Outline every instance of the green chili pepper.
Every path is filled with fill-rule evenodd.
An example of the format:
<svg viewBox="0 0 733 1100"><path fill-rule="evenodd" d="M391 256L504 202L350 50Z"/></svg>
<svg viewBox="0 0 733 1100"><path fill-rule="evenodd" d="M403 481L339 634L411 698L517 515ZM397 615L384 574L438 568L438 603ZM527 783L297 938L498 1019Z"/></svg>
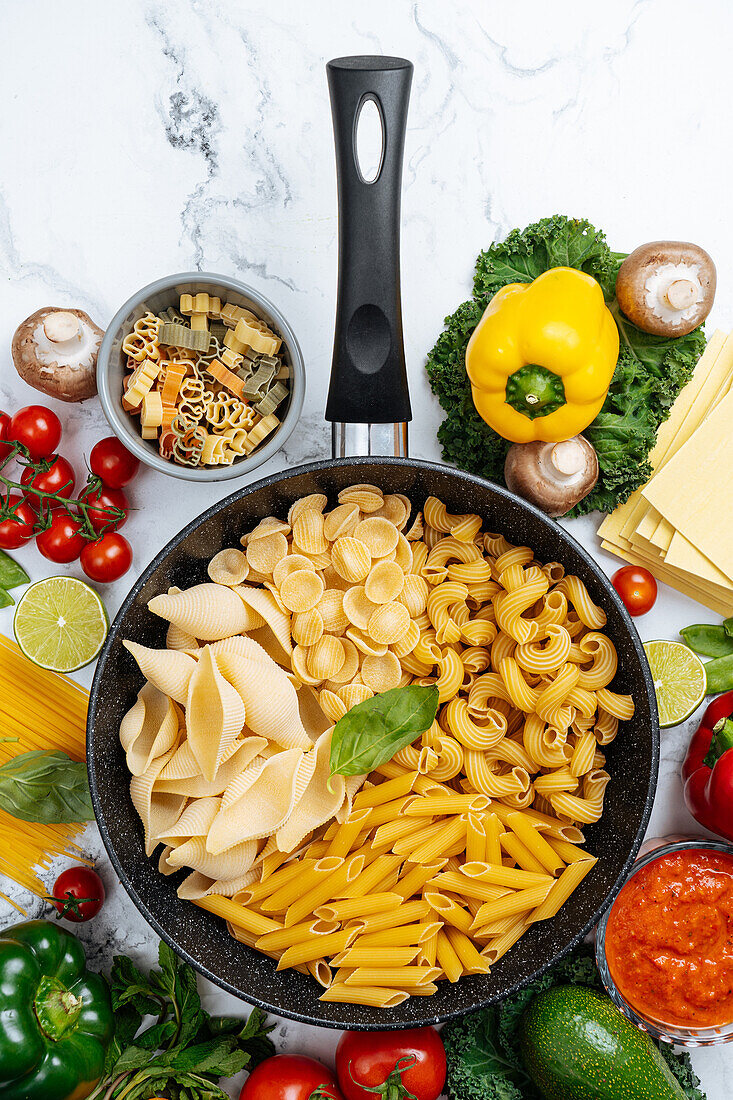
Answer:
<svg viewBox="0 0 733 1100"><path fill-rule="evenodd" d="M706 695L722 693L733 689L733 654L729 654L705 663L706 683Z"/></svg>
<svg viewBox="0 0 733 1100"><path fill-rule="evenodd" d="M698 654L718 658L733 654L733 638L727 631L725 625L693 624L680 630L680 634L688 647Z"/></svg>

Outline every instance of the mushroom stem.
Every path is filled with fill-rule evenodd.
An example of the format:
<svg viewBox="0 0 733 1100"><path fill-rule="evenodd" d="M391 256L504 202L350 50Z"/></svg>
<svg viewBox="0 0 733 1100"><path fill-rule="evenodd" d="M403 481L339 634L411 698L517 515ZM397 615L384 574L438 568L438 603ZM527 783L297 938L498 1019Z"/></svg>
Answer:
<svg viewBox="0 0 733 1100"><path fill-rule="evenodd" d="M73 352L82 340L83 334L82 326L79 319L72 313L64 311L59 311L47 316L43 322L43 330L49 341L54 344L58 351L63 354L68 354Z"/></svg>
<svg viewBox="0 0 733 1100"><path fill-rule="evenodd" d="M584 448L577 438L573 438L557 443L551 450L548 457L553 469L554 476L564 478L572 478L581 472L586 464L586 454Z"/></svg>
<svg viewBox="0 0 733 1100"><path fill-rule="evenodd" d="M685 310L697 302L699 298L699 288L694 282L684 279L677 279L669 285L664 295L667 304L674 310Z"/></svg>

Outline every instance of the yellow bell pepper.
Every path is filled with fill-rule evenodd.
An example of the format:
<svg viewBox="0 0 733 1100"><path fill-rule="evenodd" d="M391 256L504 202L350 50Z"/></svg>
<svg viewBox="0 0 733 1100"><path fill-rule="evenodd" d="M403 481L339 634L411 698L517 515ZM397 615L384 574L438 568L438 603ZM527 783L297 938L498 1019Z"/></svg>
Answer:
<svg viewBox="0 0 733 1100"><path fill-rule="evenodd" d="M522 443L537 440L556 442L576 436L594 420L603 405L620 352L618 330L597 280L575 268L552 268L528 284L509 284L494 295L469 341L466 353L466 367L477 412L493 430L511 442Z"/></svg>

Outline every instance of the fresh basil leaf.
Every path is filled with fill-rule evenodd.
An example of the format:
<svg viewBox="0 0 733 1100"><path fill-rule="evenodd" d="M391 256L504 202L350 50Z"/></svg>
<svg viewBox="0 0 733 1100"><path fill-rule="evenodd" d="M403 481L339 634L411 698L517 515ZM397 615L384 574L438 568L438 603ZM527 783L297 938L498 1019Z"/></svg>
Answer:
<svg viewBox="0 0 733 1100"><path fill-rule="evenodd" d="M723 627L725 632L728 637L733 637L733 617L729 617L723 621Z"/></svg>
<svg viewBox="0 0 733 1100"><path fill-rule="evenodd" d="M64 752L37 750L17 756L0 767L0 808L17 818L34 823L68 823L94 820L85 764L74 762Z"/></svg>
<svg viewBox="0 0 733 1100"><path fill-rule="evenodd" d="M0 609L14 605L15 602L13 598L5 589L0 587Z"/></svg>
<svg viewBox="0 0 733 1100"><path fill-rule="evenodd" d="M17 586L29 583L29 576L20 564L5 552L0 550L0 588L7 590ZM8 597L11 603L15 602ZM7 606L7 604L2 604L1 606Z"/></svg>
<svg viewBox="0 0 733 1100"><path fill-rule="evenodd" d="M436 685L395 688L377 695L355 706L336 723L332 738L330 758L331 773L349 776L365 774L389 760L401 749L413 742L418 735L430 727L437 712L439 693Z"/></svg>

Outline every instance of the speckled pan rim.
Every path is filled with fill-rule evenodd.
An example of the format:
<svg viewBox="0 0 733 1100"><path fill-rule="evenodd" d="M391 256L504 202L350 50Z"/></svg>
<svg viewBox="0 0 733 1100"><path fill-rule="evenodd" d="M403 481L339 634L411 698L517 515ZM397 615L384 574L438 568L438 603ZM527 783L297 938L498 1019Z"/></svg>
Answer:
<svg viewBox="0 0 733 1100"><path fill-rule="evenodd" d="M276 454L288 440L300 417L305 397L306 377L303 355L295 334L278 307L256 289L229 276L208 272L182 272L157 279L136 292L121 306L108 325L100 347L97 362L97 389L103 412L114 433L127 448L148 467L177 479L193 482L220 482L248 475ZM286 415L270 440L245 459L236 460L229 466L190 468L165 460L132 431L121 410L120 395L111 389L109 364L112 347L123 321L147 296L172 289L181 282L198 283L204 286L223 286L249 299L271 315L289 353L293 374L291 395Z"/></svg>
<svg viewBox="0 0 733 1100"><path fill-rule="evenodd" d="M562 527L538 509L500 486L468 473L425 460L376 457L333 459L299 466L285 472L274 474L236 491L217 503L186 525L154 558L136 581L117 613L99 657L90 693L87 727L87 757L91 795L97 823L105 848L122 884L141 914L156 932L176 953L205 977L233 996L280 1016L315 1026L334 1029L383 1030L385 1026L397 1030L437 1024L486 1007L509 996L538 978L581 943L612 904L626 880L639 852L651 815L657 783L660 752L660 734L654 684L640 638L631 618L607 576L587 551ZM380 1023L358 1023L348 1020L321 1019L314 1015L287 1010L240 989L210 970L179 945L152 914L133 886L119 860L106 827L97 786L95 748L92 732L107 655L117 637L123 619L149 577L188 535L235 502L288 478L338 467L376 464L400 465L433 473L448 474L464 482L485 489L488 484L493 492L524 509L542 524L558 530L561 541L567 542L595 575L621 617L638 658L650 709L651 766L648 789L635 839L618 875L603 901L579 932L559 951L524 978L494 996L483 997L459 1009L437 1015L426 1012L422 1019L403 1021L386 1019Z"/></svg>

